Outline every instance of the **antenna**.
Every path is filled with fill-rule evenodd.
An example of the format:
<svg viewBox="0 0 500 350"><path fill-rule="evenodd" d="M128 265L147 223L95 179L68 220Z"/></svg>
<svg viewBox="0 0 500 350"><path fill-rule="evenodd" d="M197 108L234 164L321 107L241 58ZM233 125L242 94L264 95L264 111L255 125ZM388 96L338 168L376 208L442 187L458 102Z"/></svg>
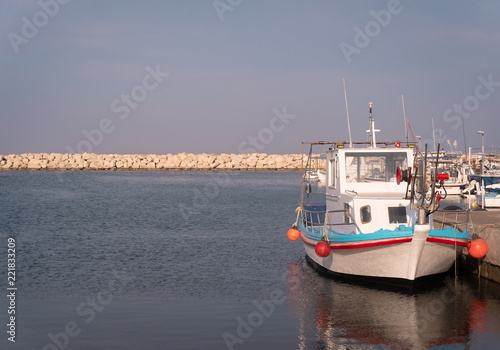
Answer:
<svg viewBox="0 0 500 350"><path fill-rule="evenodd" d="M343 77L343 83L345 99L346 109L347 118L348 126L349 137L350 147L351 148L353 147L351 135L350 121L348 109L348 105L346 91L345 83L345 79Z"/></svg>
<svg viewBox="0 0 500 350"><path fill-rule="evenodd" d="M370 126L369 133L371 145L372 147L374 146L373 137L373 130L372 113L372 102L369 102L369 118Z"/></svg>
<svg viewBox="0 0 500 350"><path fill-rule="evenodd" d="M405 134L406 142L408 146L408 137L407 124L407 120L405 110L404 100L403 93L401 96L402 100L403 114L404 118Z"/></svg>

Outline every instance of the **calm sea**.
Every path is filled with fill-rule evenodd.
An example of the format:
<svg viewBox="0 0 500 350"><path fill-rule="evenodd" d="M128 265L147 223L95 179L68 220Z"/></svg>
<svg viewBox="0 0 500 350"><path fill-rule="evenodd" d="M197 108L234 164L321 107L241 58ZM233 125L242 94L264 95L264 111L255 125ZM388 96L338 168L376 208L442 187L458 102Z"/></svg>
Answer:
<svg viewBox="0 0 500 350"><path fill-rule="evenodd" d="M287 241L286 232L295 220L294 210L298 204L300 175L296 172L174 172L0 172L0 287L4 296L0 299L1 349L107 349L429 349L498 349L500 342L500 285L474 278L461 271L457 279L452 275L421 290L410 292L385 290L326 278L316 273L305 260L301 243ZM14 238L16 247L15 344L8 340L9 306L7 270L8 238Z"/></svg>

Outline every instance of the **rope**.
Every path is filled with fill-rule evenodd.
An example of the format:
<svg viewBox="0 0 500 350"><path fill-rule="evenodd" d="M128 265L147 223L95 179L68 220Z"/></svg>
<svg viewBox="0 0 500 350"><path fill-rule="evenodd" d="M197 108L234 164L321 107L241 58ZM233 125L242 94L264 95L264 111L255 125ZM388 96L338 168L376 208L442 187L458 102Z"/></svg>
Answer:
<svg viewBox="0 0 500 350"><path fill-rule="evenodd" d="M327 212L325 214L324 224L323 239L327 242L329 242L328 235L328 222L329 216Z"/></svg>
<svg viewBox="0 0 500 350"><path fill-rule="evenodd" d="M407 123L409 127L410 132L411 132L413 139L416 145L417 151L420 152L419 148L414 135L412 130L411 127L408 117L407 119Z"/></svg>
<svg viewBox="0 0 500 350"><path fill-rule="evenodd" d="M300 215L303 209L300 206L296 208L295 211L297 214L296 220L294 224L293 223L292 228L297 228Z"/></svg>

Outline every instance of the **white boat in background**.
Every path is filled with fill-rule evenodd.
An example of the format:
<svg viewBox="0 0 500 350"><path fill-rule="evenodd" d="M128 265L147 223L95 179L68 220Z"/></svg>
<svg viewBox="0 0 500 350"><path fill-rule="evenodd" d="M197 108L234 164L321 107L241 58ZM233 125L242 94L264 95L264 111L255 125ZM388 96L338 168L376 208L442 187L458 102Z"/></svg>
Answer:
<svg viewBox="0 0 500 350"><path fill-rule="evenodd" d="M330 146L326 153L326 182L322 202L312 201L311 187L307 180L309 158L302 179L300 205L297 209L297 219L287 235L292 241L301 238L308 259L316 268L332 274L354 277L372 278L382 282L412 285L421 279L448 271L455 262L457 253L472 240L467 230L468 210L464 222L438 223L431 215L439 209L439 199L435 195L437 179L437 163L428 163L427 154L415 154L415 143L403 148L399 142L388 142L376 143L373 136L369 142L322 142L302 143L310 146L309 159L313 153L313 146ZM370 131L374 130L370 107Z"/></svg>
<svg viewBox="0 0 500 350"><path fill-rule="evenodd" d="M485 208L500 208L500 193L497 191L493 192L491 191L487 191L484 195ZM483 198L482 200L483 195L479 194L477 195L476 196L476 204L479 208L482 204Z"/></svg>
<svg viewBox="0 0 500 350"><path fill-rule="evenodd" d="M470 178L471 184L475 184L475 197L477 206L482 206L483 200L483 194L484 196L484 204L485 208L500 208L500 175L487 175L483 176L479 175L472 175L468 177ZM483 182L484 184L484 190L483 187Z"/></svg>
<svg viewBox="0 0 500 350"><path fill-rule="evenodd" d="M316 182L320 185L324 185L326 182L326 174L325 163L326 157L324 153L320 155L310 155L310 158L308 160L308 164L307 168L309 169L306 174L308 179L312 182Z"/></svg>
<svg viewBox="0 0 500 350"><path fill-rule="evenodd" d="M440 184L436 186L437 191L439 191L441 197L445 199L448 195L455 196L459 196L463 194L465 188L467 188L469 181L468 176L474 174L473 169L466 163L460 163L461 158L457 158L454 162L445 166L441 165L437 172L448 175L442 186Z"/></svg>
<svg viewBox="0 0 500 350"><path fill-rule="evenodd" d="M317 170L317 174L318 182L319 184L324 185L326 184L327 174L326 175L326 170Z"/></svg>

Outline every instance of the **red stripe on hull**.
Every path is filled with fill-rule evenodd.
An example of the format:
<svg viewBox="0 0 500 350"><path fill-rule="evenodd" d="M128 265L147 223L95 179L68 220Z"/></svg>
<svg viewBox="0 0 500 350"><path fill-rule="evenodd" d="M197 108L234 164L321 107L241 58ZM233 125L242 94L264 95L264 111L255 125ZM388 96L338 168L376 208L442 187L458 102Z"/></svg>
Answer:
<svg viewBox="0 0 500 350"><path fill-rule="evenodd" d="M357 249L389 245L403 243L411 242L413 237L404 237L402 238L390 239L366 242L362 242L336 243L330 243L330 249ZM306 237L301 233L301 237L304 243L312 247L314 247L316 243L311 242L318 242L313 240Z"/></svg>
<svg viewBox="0 0 500 350"><path fill-rule="evenodd" d="M333 249L352 249L367 248L372 247L389 245L403 243L411 242L412 241L412 237L406 237L408 238L395 239L384 241L380 241L364 243L359 243L339 244L335 244L329 246Z"/></svg>
<svg viewBox="0 0 500 350"><path fill-rule="evenodd" d="M428 237L427 240L427 242L431 242L445 244L461 246L467 246L468 244L468 242L461 241L452 239L435 237Z"/></svg>

